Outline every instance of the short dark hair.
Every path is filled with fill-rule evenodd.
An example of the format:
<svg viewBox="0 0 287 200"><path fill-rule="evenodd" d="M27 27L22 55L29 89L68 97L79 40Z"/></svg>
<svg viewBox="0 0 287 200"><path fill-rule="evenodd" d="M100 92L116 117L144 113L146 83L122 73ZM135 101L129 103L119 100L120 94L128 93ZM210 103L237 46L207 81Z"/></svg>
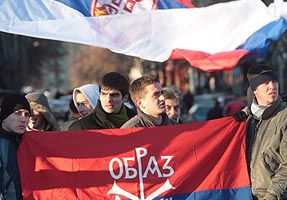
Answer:
<svg viewBox="0 0 287 200"><path fill-rule="evenodd" d="M130 84L127 78L126 78L121 74L117 72L109 72L102 77L99 82L99 91L101 91L101 89L115 90L119 90L121 93L123 97L129 94L129 86Z"/></svg>
<svg viewBox="0 0 287 200"><path fill-rule="evenodd" d="M160 83L159 79L155 76L151 75L145 75L139 78L138 78L132 82L130 89L130 93L132 101L135 102L136 99L139 98L143 98L145 96L146 92L146 91L145 87L152 84L156 83Z"/></svg>

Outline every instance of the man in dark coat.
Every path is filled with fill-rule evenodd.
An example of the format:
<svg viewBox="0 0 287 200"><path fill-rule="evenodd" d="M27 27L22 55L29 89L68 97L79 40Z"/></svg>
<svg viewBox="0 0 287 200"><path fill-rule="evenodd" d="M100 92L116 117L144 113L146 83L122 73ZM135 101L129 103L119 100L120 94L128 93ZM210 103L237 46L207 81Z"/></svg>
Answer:
<svg viewBox="0 0 287 200"><path fill-rule="evenodd" d="M129 82L124 76L119 73L115 72L111 72L104 75L99 82L99 89L100 97L96 107L92 113L87 116L76 121L70 126L69 130L88 130L103 129L118 128L122 126L128 120L136 114L133 111L123 104L128 100L129 90Z"/></svg>
<svg viewBox="0 0 287 200"><path fill-rule="evenodd" d="M20 143L23 134L24 134L29 122L29 118L31 114L30 107L29 103L25 97L20 95L10 95L2 100L0 119L1 126L0 131L0 199L15 200L22 200L21 184L16 153Z"/></svg>

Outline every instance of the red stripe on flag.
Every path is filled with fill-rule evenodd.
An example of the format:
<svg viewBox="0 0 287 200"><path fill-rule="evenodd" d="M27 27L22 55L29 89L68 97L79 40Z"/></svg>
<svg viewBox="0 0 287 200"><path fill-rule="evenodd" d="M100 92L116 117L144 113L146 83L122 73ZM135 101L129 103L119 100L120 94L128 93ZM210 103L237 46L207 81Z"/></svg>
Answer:
<svg viewBox="0 0 287 200"><path fill-rule="evenodd" d="M190 0L178 0L176 1L190 8L194 8L195 7L191 2Z"/></svg>
<svg viewBox="0 0 287 200"><path fill-rule="evenodd" d="M234 68L237 64L240 59L249 53L248 51L244 50L236 50L228 52L223 52L212 54L204 53L206 52L188 50L176 49L174 49L169 59L173 60L180 59L186 59L190 64L192 66L207 72L210 72L220 70L230 70Z"/></svg>

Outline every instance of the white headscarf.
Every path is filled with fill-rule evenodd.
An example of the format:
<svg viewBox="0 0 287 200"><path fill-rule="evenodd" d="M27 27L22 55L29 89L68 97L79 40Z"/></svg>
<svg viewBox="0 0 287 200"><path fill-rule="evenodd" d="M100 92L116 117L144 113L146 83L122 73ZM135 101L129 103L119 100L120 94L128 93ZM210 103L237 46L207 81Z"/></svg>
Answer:
<svg viewBox="0 0 287 200"><path fill-rule="evenodd" d="M77 103L76 100L76 91L80 91L87 99L92 106L94 110L95 106L96 107L99 97L99 89L98 85L94 84L87 84L80 87L74 89L73 92L73 101L76 108L78 109Z"/></svg>

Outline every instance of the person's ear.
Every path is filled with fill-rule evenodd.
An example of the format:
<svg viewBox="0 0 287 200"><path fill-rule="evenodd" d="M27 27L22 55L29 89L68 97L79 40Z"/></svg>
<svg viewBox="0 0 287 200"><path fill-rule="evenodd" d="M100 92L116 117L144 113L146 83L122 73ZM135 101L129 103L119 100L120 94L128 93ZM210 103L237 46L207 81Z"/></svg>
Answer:
<svg viewBox="0 0 287 200"><path fill-rule="evenodd" d="M135 102L136 107L141 108L139 109L144 108L144 106L142 100L138 98L136 98L134 104Z"/></svg>
<svg viewBox="0 0 287 200"><path fill-rule="evenodd" d="M127 102L128 100L128 94L126 94L123 98L123 102Z"/></svg>

